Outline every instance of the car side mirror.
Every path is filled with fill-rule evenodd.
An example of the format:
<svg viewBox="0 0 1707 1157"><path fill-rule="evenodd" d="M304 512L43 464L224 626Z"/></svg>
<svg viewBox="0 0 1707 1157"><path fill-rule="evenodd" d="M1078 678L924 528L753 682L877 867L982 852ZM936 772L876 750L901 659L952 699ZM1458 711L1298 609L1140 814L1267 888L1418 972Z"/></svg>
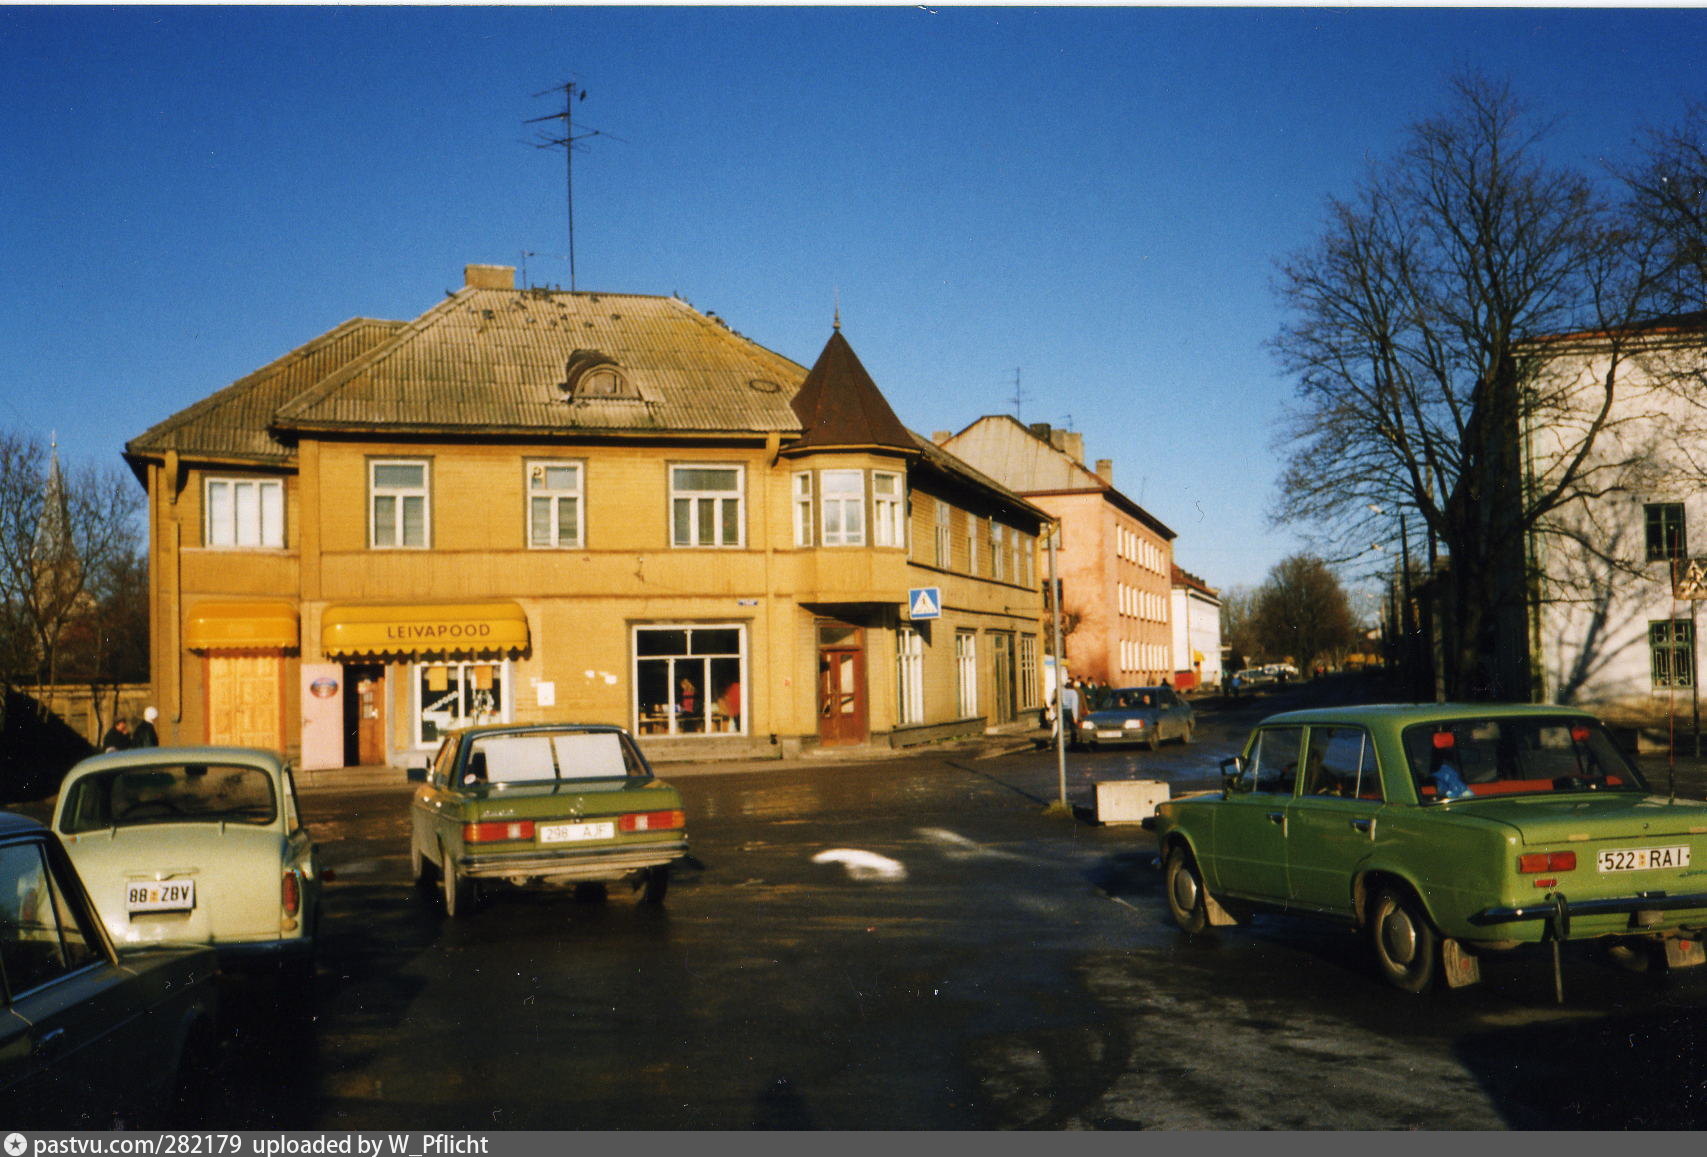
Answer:
<svg viewBox="0 0 1707 1157"><path fill-rule="evenodd" d="M1247 790L1244 780L1246 766L1243 757L1237 756L1223 760L1220 764L1224 793L1228 795Z"/></svg>
<svg viewBox="0 0 1707 1157"><path fill-rule="evenodd" d="M406 769L406 777L408 782L417 783L423 783L427 781L427 767L417 767L411 766Z"/></svg>

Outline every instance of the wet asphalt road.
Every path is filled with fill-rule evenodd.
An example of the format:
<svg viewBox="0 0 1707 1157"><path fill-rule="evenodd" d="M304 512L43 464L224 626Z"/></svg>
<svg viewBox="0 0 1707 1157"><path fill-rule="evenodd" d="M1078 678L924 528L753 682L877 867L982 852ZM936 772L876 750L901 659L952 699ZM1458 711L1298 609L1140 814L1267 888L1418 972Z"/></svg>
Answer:
<svg viewBox="0 0 1707 1157"><path fill-rule="evenodd" d="M1069 756L1069 795L1081 815L1047 814L1057 775L1052 752L783 767L757 772L670 776L686 793L695 866L679 874L661 913L614 894L606 904L577 903L568 892L495 891L471 919L452 923L407 881L405 789L310 793L306 809L332 867L315 1016L281 1033L264 990L240 987L224 1076L206 1110L206 1127L406 1129L1291 1129L1696 1128L1707 1122L1697 1036L1707 1036L1707 968L1656 979L1620 972L1587 947L1566 952L1567 1005L1554 1004L1550 958L1510 955L1485 963L1483 986L1416 998L1386 989L1352 934L1277 915L1192 941L1169 922L1147 832L1086 822L1093 784L1100 779L1153 778L1206 787L1268 701L1206 716L1192 748Z"/></svg>

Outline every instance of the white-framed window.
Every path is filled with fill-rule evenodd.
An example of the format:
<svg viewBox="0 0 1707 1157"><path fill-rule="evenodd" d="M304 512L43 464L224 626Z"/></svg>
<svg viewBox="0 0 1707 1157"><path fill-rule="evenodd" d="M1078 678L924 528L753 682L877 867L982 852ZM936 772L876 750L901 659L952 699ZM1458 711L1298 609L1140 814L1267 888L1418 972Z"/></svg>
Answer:
<svg viewBox="0 0 1707 1157"><path fill-rule="evenodd" d="M1022 709L1033 709L1039 707L1040 681L1038 666L1038 636L1023 633L1019 638L1018 649L1019 684L1018 691L1018 706Z"/></svg>
<svg viewBox="0 0 1707 1157"><path fill-rule="evenodd" d="M672 545L678 547L738 547L743 545L744 510L744 468L738 465L689 464L670 466L670 492L672 527Z"/></svg>
<svg viewBox="0 0 1707 1157"><path fill-rule="evenodd" d="M285 543L284 526L284 484L280 479L207 478L204 488L204 544L210 547L246 548L283 547Z"/></svg>
<svg viewBox="0 0 1707 1157"><path fill-rule="evenodd" d="M399 548L426 548L430 542L429 469L426 460L374 459L369 461L370 523L370 547L378 549Z"/></svg>
<svg viewBox="0 0 1707 1157"><path fill-rule="evenodd" d="M1007 566L1008 558L1006 536L1008 527L992 519L990 528L991 539L992 577L999 581L1005 581L1007 577Z"/></svg>
<svg viewBox="0 0 1707 1157"><path fill-rule="evenodd" d="M950 569L952 561L952 541L950 523L950 514L951 508L947 502L937 498L935 510L934 532L935 544L935 563L939 568Z"/></svg>
<svg viewBox="0 0 1707 1157"><path fill-rule="evenodd" d="M924 722L923 640L913 627L898 627L897 653L898 722L902 724L915 724Z"/></svg>
<svg viewBox="0 0 1707 1157"><path fill-rule="evenodd" d="M811 472L796 472L792 478L794 541L797 546L808 547L813 546L813 481Z"/></svg>
<svg viewBox="0 0 1707 1157"><path fill-rule="evenodd" d="M962 631L955 634L957 681L957 704L960 717L969 718L978 715L977 651L976 636L973 632Z"/></svg>
<svg viewBox="0 0 1707 1157"><path fill-rule="evenodd" d="M864 515L865 511L864 472L860 470L825 470L820 472L822 544L826 546L859 546L865 543Z"/></svg>
<svg viewBox="0 0 1707 1157"><path fill-rule="evenodd" d="M637 735L646 736L716 735L734 736L745 733L748 727L743 695L746 627L738 623L637 625L633 629L635 715Z"/></svg>
<svg viewBox="0 0 1707 1157"><path fill-rule="evenodd" d="M980 537L983 532L982 527L983 520L974 515L968 514L966 523L967 573L976 576L979 572L979 545Z"/></svg>
<svg viewBox="0 0 1707 1157"><path fill-rule="evenodd" d="M1035 585L1034 574L1035 540L1033 536L1015 532L1016 569L1017 580L1022 587L1030 588Z"/></svg>
<svg viewBox="0 0 1707 1157"><path fill-rule="evenodd" d="M899 547L906 545L905 522L903 515L904 491L901 474L874 470L872 477L873 542L875 546Z"/></svg>
<svg viewBox="0 0 1707 1157"><path fill-rule="evenodd" d="M574 462L540 460L527 462L529 546L534 549L578 548L582 546L582 465Z"/></svg>

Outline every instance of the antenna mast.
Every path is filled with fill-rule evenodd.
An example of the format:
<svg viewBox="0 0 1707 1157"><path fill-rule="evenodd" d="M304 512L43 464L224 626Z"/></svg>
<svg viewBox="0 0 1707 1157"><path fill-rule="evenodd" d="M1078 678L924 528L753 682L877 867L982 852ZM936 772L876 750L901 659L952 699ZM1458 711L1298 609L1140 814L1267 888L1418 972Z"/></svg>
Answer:
<svg viewBox="0 0 1707 1157"><path fill-rule="evenodd" d="M1015 369L1014 395L1009 399L1014 407L1014 415L1017 420L1021 420L1021 407L1025 397L1021 382L1021 368Z"/></svg>
<svg viewBox="0 0 1707 1157"><path fill-rule="evenodd" d="M561 91L564 95L564 111L528 120L527 125L556 120L563 122L562 136L540 135L535 148L562 148L565 154L569 279L571 292L576 290L573 201L573 173L572 158L576 142L593 136L610 135L594 129L576 136L572 116L575 102L586 98L587 93L572 80L559 86L534 94L535 98Z"/></svg>

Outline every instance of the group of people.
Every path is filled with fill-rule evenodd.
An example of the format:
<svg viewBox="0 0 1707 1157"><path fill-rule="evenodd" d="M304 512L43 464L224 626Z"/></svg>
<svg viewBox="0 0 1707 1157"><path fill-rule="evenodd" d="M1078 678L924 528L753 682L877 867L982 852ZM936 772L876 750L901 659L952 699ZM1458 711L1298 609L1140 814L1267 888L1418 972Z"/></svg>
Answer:
<svg viewBox="0 0 1707 1157"><path fill-rule="evenodd" d="M154 723L158 716L158 710L151 706L145 709L141 718L134 726L125 718L117 718L102 740L102 751L108 752L146 747L154 747L160 744Z"/></svg>

